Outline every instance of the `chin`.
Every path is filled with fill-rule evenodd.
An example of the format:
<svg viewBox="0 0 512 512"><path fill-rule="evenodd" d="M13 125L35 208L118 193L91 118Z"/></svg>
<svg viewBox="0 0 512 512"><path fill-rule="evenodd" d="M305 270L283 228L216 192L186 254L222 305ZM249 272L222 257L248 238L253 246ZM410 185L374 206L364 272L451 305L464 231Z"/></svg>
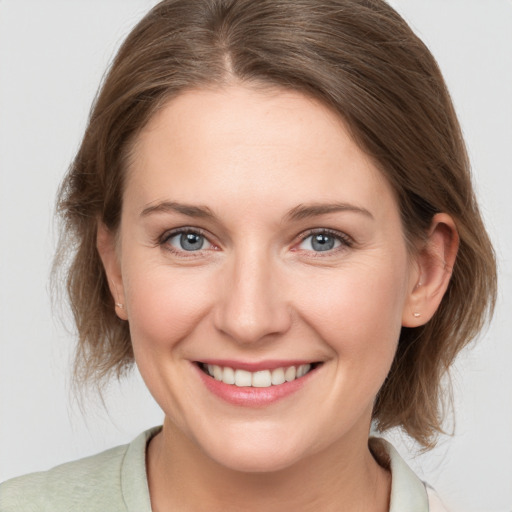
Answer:
<svg viewBox="0 0 512 512"><path fill-rule="evenodd" d="M237 453L226 453L219 457L215 457L215 461L219 464L233 471L248 473L271 473L287 469L295 464L298 459L296 454L279 453L269 450L262 450L258 447L253 447L253 449L242 450Z"/></svg>
<svg viewBox="0 0 512 512"><path fill-rule="evenodd" d="M241 436L223 436L212 443L203 443L203 449L209 457L217 463L231 470L248 473L269 473L283 470L292 466L305 456L299 444L290 438L290 436L284 437L275 431L270 433L260 432L248 436L246 432Z"/></svg>

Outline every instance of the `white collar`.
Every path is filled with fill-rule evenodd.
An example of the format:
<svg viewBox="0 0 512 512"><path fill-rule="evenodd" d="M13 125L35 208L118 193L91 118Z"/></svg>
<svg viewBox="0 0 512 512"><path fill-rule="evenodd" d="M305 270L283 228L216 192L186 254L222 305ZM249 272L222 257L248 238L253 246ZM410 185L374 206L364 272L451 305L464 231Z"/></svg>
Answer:
<svg viewBox="0 0 512 512"><path fill-rule="evenodd" d="M390 504L389 512L429 512L429 502L427 492L424 484L406 463L394 447L387 441L381 438L370 437L369 442L370 450L380 465L390 470L392 477Z"/></svg>

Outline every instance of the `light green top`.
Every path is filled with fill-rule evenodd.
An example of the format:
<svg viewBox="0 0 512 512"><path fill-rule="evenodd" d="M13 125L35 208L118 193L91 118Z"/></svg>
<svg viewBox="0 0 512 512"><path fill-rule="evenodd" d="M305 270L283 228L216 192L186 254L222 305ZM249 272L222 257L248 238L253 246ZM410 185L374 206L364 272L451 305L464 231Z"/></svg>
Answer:
<svg viewBox="0 0 512 512"><path fill-rule="evenodd" d="M113 448L97 455L60 465L48 471L29 474L8 481L0 485L0 512L151 512L149 493L146 475L145 456L147 443L160 427L146 431L140 435L130 444Z"/></svg>
<svg viewBox="0 0 512 512"><path fill-rule="evenodd" d="M0 485L0 512L152 512L147 481L145 460L147 443L161 428L157 427L142 433L130 444L114 448L96 455L58 466L48 471L30 474L7 481ZM392 484L390 512L428 512L429 508L426 488L401 457L391 444L382 439L372 438L370 444L373 453L382 465L389 467L392 474Z"/></svg>

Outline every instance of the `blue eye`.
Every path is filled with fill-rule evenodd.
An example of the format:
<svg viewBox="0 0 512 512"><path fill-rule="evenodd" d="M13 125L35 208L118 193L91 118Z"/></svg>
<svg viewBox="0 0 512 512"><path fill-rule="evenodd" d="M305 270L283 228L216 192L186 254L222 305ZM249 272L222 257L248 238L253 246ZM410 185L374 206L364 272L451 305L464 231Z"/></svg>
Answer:
<svg viewBox="0 0 512 512"><path fill-rule="evenodd" d="M331 234L327 232L321 232L317 233L314 233L304 238L298 247L302 250L305 250L317 252L324 252L332 250L337 248L342 245L341 237Z"/></svg>
<svg viewBox="0 0 512 512"><path fill-rule="evenodd" d="M184 231L170 236L170 237L165 241L175 249L190 252L197 251L210 248L211 246L210 242L201 234L193 231Z"/></svg>

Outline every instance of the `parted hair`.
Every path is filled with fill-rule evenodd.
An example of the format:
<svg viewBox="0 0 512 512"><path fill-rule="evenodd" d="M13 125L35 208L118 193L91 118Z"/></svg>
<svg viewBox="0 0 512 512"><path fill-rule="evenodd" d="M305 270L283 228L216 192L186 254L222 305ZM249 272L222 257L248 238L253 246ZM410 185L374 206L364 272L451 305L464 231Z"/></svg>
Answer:
<svg viewBox="0 0 512 512"><path fill-rule="evenodd" d="M57 208L63 223L55 264L58 276L63 271L78 333L74 375L78 383L105 383L112 375L122 376L134 362L128 323L116 317L114 303L96 246L98 221L115 233L120 221L126 165L138 134L151 117L171 99L187 89L226 85L233 81L295 90L321 101L343 119L357 145L370 156L395 190L406 239L413 251L414 242L425 238L434 214L444 211L454 219L461 242L448 289L434 317L422 327L402 329L392 368L376 399L373 416L379 430L399 426L426 448L432 446L443 422L444 376L456 356L479 332L493 309L496 293L496 269L494 253L476 203L464 141L451 99L435 59L398 13L382 0L165 0L157 4L131 31L116 55L94 102L83 140L60 189Z"/></svg>

